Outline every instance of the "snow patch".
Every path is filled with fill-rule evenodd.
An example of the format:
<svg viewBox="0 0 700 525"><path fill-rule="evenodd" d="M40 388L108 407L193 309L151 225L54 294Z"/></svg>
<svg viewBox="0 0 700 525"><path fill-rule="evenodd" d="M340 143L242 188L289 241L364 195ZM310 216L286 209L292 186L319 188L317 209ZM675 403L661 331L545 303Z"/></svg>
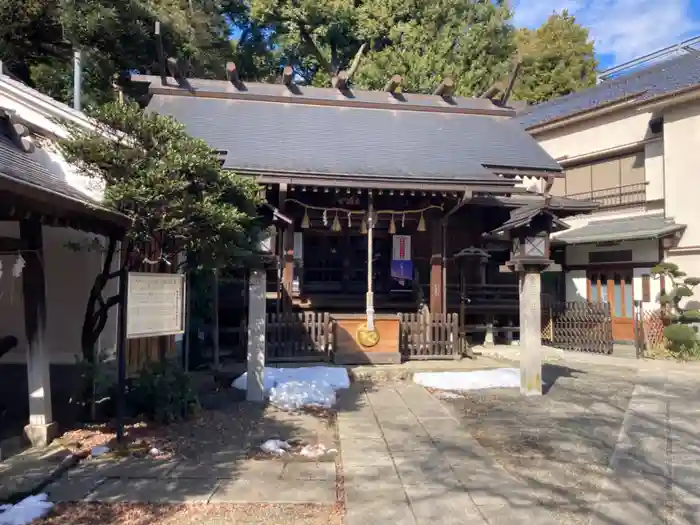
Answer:
<svg viewBox="0 0 700 525"><path fill-rule="evenodd" d="M266 453L280 456L285 454L291 448L289 444L285 441L277 439L269 439L263 443L260 447Z"/></svg>
<svg viewBox="0 0 700 525"><path fill-rule="evenodd" d="M272 404L286 410L293 410L306 406L314 406L326 408L332 407L336 401L336 390L350 387L349 377L345 368L320 366L315 367L280 368L272 367L265 367L263 375L264 391ZM242 390L247 390L247 372L233 381L232 387Z"/></svg>
<svg viewBox="0 0 700 525"><path fill-rule="evenodd" d="M0 509L0 525L26 525L37 519L45 517L54 505L48 499L48 495L44 493L41 494L30 496L26 498L14 505L4 506Z"/></svg>
<svg viewBox="0 0 700 525"><path fill-rule="evenodd" d="M299 451L299 455L312 459L318 459L327 455L333 455L337 454L337 449L328 449L322 444L317 444L315 445L306 445Z"/></svg>
<svg viewBox="0 0 700 525"><path fill-rule="evenodd" d="M414 382L426 387L442 390L461 391L476 390L494 388L520 388L520 370L515 368L499 368L497 369L472 371L464 372L426 372L416 373L413 377Z"/></svg>
<svg viewBox="0 0 700 525"><path fill-rule="evenodd" d="M91 449L91 456L96 457L100 456L109 452L110 451L109 447L100 445L101 446L96 446Z"/></svg>

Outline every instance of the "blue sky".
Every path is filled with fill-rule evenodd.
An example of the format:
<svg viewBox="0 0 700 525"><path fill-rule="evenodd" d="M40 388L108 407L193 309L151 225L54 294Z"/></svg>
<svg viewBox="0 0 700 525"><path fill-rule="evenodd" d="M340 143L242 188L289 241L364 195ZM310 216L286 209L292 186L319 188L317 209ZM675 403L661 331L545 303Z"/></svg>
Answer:
<svg viewBox="0 0 700 525"><path fill-rule="evenodd" d="M688 38L700 34L700 0L514 0L512 4L515 12L515 25L526 27L535 27L542 23L552 12L559 12L566 9L577 18L578 22L590 29L591 36L595 42L601 69L613 66Z"/></svg>

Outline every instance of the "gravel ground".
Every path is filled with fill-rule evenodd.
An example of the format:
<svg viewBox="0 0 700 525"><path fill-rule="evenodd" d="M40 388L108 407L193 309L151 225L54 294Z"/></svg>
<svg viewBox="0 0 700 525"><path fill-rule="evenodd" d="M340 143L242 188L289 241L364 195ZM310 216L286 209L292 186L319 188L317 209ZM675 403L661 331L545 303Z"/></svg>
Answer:
<svg viewBox="0 0 700 525"><path fill-rule="evenodd" d="M339 506L321 505L218 505L208 504L174 505L118 504L78 503L72 504L57 505L49 516L33 523L37 525L93 525L98 524L121 525L311 525L343 525L343 511Z"/></svg>
<svg viewBox="0 0 700 525"><path fill-rule="evenodd" d="M524 398L514 389L501 389L469 393L443 398L471 433L497 461L513 474L528 482L532 489L533 496L542 504L552 508L562 525L585 524L590 510L601 491L609 462L625 412L634 387L635 372L631 368L578 366L574 369L557 365L545 365L543 379L548 385L546 395L540 398Z"/></svg>

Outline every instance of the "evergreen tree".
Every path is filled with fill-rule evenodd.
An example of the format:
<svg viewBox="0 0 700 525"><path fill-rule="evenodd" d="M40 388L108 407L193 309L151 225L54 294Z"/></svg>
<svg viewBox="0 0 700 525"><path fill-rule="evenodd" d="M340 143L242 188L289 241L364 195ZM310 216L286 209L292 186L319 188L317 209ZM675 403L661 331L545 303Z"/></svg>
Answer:
<svg viewBox="0 0 700 525"><path fill-rule="evenodd" d="M597 64L594 52L594 43L590 40L588 30L577 23L574 16L569 15L566 10L559 14L554 14L541 26L537 30L519 29L516 37L518 50L522 63L521 70L513 94L515 98L533 103L539 103L595 85Z"/></svg>
<svg viewBox="0 0 700 525"><path fill-rule="evenodd" d="M183 59L191 64L192 74L204 77L223 76L226 58L231 56L228 24L216 0L127 0L121 1L99 0L1 0L0 5L0 57L11 72L24 82L61 101L72 101L73 71L73 49L82 49L84 106L113 100L113 83L124 80L131 71L158 73L159 69L155 36L155 22L160 21L165 51L168 55Z"/></svg>
<svg viewBox="0 0 700 525"><path fill-rule="evenodd" d="M293 66L297 74L310 84L328 86L340 71L353 69L351 64L364 53L352 81L356 87L379 90L393 73L403 75L403 89L412 92L431 92L444 77L451 75L456 82L456 94L469 95L483 91L496 80L504 76L515 47L510 12L505 3L486 0L410 0L402 2L391 0L359 0L353 3L334 0L250 0L250 19L255 23L268 28L275 36L275 45L282 62Z"/></svg>

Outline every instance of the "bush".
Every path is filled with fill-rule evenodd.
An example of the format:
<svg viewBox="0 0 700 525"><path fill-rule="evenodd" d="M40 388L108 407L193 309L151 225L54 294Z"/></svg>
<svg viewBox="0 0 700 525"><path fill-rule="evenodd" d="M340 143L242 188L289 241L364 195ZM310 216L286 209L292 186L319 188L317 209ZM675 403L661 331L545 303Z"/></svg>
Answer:
<svg viewBox="0 0 700 525"><path fill-rule="evenodd" d="M162 362L151 362L140 372L133 382L127 396L127 403L132 411L153 421L165 424L186 418L195 412L200 407L197 398L192 388L189 375L177 364L167 360Z"/></svg>
<svg viewBox="0 0 700 525"><path fill-rule="evenodd" d="M697 357L699 354L697 335L696 331L690 326L683 324L674 324L667 326L664 330L664 335L669 342L668 345L669 351L678 359L686 360Z"/></svg>

